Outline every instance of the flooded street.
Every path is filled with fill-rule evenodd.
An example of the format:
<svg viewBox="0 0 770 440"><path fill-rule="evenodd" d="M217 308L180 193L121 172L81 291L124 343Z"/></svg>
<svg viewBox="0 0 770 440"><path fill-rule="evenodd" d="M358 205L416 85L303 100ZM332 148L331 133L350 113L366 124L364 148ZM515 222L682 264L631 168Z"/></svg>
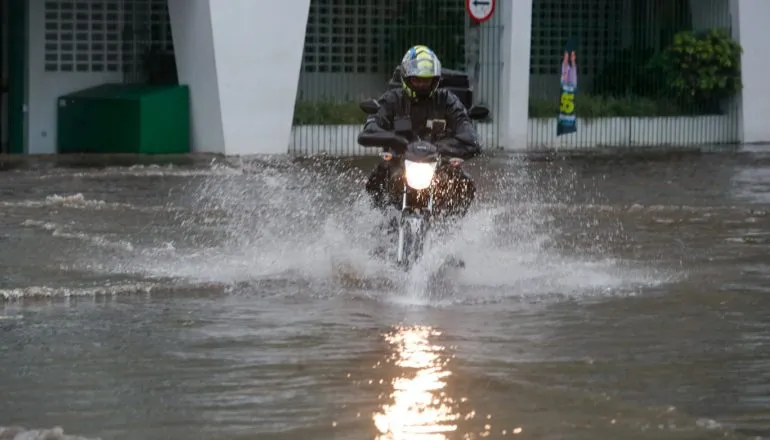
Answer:
<svg viewBox="0 0 770 440"><path fill-rule="evenodd" d="M93 439L423 440L476 439L770 439L770 153L706 154L659 161L590 160L529 162L503 157L483 159L467 165L480 190L473 211L447 240L430 245L425 261L404 275L369 253L382 237L374 230L379 217L367 207L362 185L373 161L235 162L191 167L173 166L25 169L0 171L0 426L45 429L61 426L66 434ZM461 255L467 268L439 275L438 267L449 255Z"/></svg>

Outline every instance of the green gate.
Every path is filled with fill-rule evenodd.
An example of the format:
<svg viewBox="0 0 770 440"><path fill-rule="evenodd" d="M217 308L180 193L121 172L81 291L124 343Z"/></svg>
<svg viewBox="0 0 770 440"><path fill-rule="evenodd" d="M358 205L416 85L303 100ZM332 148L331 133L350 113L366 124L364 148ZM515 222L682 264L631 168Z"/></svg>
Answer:
<svg viewBox="0 0 770 440"><path fill-rule="evenodd" d="M739 142L738 110L732 98L740 87L740 67L739 48L730 38L729 0L533 0L528 141L529 148L585 148L615 146L683 146ZM576 97L577 133L556 137L556 126L559 104L561 62L565 43L570 37L577 37L578 91Z"/></svg>
<svg viewBox="0 0 770 440"><path fill-rule="evenodd" d="M496 17L480 26L470 26L463 0L312 0L306 32L306 38L294 117L290 153L302 155L324 154L337 155L361 155L378 153L378 149L366 149L357 145L356 139L366 117L357 105L361 100L380 96L385 90L395 68L408 48L417 44L424 44L436 51L445 69L462 70L469 74L474 93L474 102L488 106L493 118L498 113L495 98L500 93L500 26ZM488 145L496 145L498 137L496 123L479 123L478 129Z"/></svg>

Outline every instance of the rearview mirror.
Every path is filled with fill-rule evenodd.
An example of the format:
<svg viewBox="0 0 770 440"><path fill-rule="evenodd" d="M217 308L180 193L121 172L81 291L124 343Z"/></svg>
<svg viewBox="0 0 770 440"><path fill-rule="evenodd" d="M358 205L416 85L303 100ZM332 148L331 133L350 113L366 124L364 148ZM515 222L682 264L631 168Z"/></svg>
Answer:
<svg viewBox="0 0 770 440"><path fill-rule="evenodd" d="M362 111L367 114L372 115L377 113L380 107L378 102L373 99L368 100L360 102L359 106Z"/></svg>
<svg viewBox="0 0 770 440"><path fill-rule="evenodd" d="M469 118L473 120L482 120L486 118L490 114L489 109L481 105L477 105L470 108L468 112Z"/></svg>

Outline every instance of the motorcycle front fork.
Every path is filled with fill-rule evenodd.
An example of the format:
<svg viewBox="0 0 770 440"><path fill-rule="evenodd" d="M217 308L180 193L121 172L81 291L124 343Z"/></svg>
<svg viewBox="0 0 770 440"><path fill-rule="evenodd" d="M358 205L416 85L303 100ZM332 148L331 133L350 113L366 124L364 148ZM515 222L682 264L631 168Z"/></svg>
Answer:
<svg viewBox="0 0 770 440"><path fill-rule="evenodd" d="M402 196L402 202L401 217L398 224L397 260L400 264L404 261L405 253L407 219L406 215L409 211L409 208L407 204L407 193L408 189L405 184ZM429 215L432 211L434 198L431 191L427 206L424 211L419 214L425 216L426 211ZM414 240L416 234L420 234L424 231L421 230L417 231L410 231L412 235L412 239ZM420 224L420 229L424 229L426 225L425 226L424 222Z"/></svg>

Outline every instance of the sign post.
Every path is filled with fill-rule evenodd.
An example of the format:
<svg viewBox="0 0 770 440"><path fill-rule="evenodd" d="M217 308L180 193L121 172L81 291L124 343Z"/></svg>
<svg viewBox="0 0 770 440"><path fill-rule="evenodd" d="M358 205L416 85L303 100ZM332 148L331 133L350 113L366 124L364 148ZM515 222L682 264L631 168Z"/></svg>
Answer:
<svg viewBox="0 0 770 440"><path fill-rule="evenodd" d="M496 0L465 0L466 10L471 20L478 24L482 23L488 20L492 17L495 10Z"/></svg>

